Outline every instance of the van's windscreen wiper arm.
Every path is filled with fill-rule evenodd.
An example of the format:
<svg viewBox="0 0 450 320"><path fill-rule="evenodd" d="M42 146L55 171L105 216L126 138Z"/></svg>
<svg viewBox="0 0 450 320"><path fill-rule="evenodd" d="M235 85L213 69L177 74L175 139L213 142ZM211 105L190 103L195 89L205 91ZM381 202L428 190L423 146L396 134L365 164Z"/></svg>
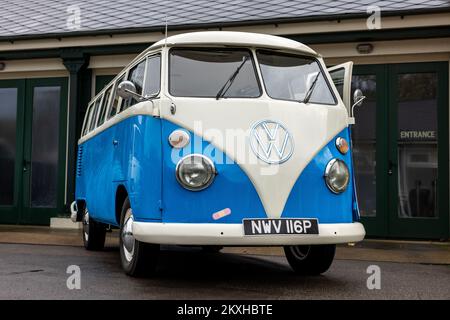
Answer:
<svg viewBox="0 0 450 320"><path fill-rule="evenodd" d="M303 103L308 103L312 95L314 89L319 77L321 74L321 72L319 71L313 81L311 85L307 91L304 98Z"/></svg>
<svg viewBox="0 0 450 320"><path fill-rule="evenodd" d="M249 58L248 56L245 56L242 62L236 69L233 73L228 79L219 91L216 96L216 100L224 96L229 89L233 83L236 77L246 62Z"/></svg>

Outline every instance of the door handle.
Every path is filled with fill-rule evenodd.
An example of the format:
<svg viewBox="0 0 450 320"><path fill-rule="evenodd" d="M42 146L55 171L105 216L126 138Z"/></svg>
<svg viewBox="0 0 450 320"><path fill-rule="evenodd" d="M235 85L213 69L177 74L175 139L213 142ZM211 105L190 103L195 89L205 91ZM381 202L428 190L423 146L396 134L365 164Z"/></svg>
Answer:
<svg viewBox="0 0 450 320"><path fill-rule="evenodd" d="M392 175L393 174L393 170L396 166L396 165L393 161L389 160L388 175Z"/></svg>
<svg viewBox="0 0 450 320"><path fill-rule="evenodd" d="M27 172L29 167L31 164L31 162L27 160L23 160L23 172Z"/></svg>
<svg viewBox="0 0 450 320"><path fill-rule="evenodd" d="M117 147L119 143L119 141L115 139L114 139L112 143L113 145L113 146Z"/></svg>

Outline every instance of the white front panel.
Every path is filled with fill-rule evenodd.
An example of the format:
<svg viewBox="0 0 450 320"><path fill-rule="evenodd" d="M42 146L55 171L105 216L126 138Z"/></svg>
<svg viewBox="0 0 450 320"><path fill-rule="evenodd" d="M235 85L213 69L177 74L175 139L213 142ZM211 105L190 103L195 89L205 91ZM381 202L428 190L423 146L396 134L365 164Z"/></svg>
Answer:
<svg viewBox="0 0 450 320"><path fill-rule="evenodd" d="M262 202L268 217L275 218L280 217L290 193L296 181L303 170L313 158L332 138L347 126L347 116L346 109L341 105L337 106L307 104L275 100L270 100L266 98L254 99L222 99L218 100L211 98L172 98L176 108L176 114L172 115L169 108L170 102L163 103L161 111L161 117L197 134L205 140L210 142L238 164L251 180ZM285 151L292 151L292 155L284 162L280 164L269 164L258 158L250 146L250 130L260 120L268 120L280 123L290 132L293 141L292 150L288 144ZM277 139L284 139L284 135L279 135ZM280 147L283 141L277 141Z"/></svg>

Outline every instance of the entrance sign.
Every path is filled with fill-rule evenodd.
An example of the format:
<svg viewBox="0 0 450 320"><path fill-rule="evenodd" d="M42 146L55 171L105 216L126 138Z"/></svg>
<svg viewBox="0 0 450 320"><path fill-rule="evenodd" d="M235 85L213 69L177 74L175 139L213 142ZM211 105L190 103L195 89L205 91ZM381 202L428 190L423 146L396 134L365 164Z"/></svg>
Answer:
<svg viewBox="0 0 450 320"><path fill-rule="evenodd" d="M432 130L420 130L422 131L416 130L404 130L406 131L401 130L400 133L400 139L405 140L435 140L437 137L436 131Z"/></svg>

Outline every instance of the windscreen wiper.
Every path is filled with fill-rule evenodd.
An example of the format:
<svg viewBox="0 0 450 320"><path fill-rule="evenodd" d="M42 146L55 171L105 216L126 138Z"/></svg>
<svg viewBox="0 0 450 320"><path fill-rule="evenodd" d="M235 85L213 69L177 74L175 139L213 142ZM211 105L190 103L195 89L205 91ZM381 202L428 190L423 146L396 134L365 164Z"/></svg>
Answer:
<svg viewBox="0 0 450 320"><path fill-rule="evenodd" d="M234 72L225 83L221 89L219 91L216 96L216 100L224 96L229 89L233 83L236 77L246 62L249 58L248 56L245 56L242 62L236 69Z"/></svg>
<svg viewBox="0 0 450 320"><path fill-rule="evenodd" d="M321 75L321 72L319 71L313 81L311 85L307 91L304 98L303 103L308 103L311 97L314 90L316 84L320 75Z"/></svg>

